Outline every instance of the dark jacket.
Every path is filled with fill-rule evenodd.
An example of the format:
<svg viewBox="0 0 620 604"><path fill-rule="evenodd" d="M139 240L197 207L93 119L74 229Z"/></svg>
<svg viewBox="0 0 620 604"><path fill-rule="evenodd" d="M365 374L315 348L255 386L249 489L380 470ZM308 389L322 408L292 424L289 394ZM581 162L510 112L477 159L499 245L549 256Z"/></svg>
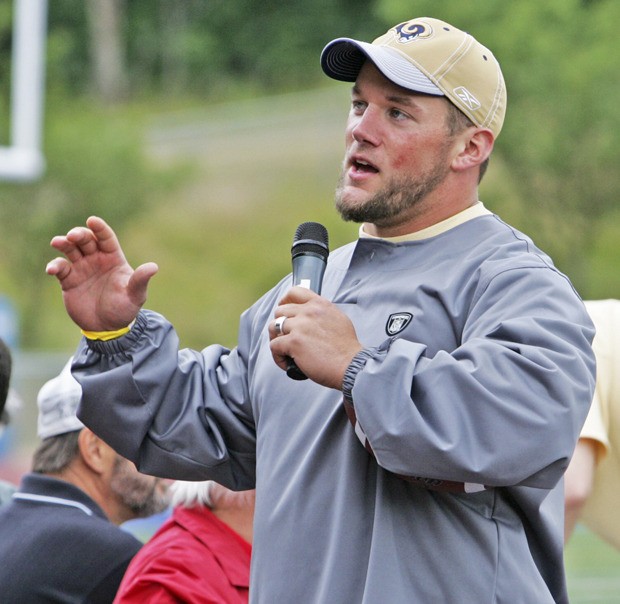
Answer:
<svg viewBox="0 0 620 604"><path fill-rule="evenodd" d="M11 502L0 508L0 598L4 604L35 604L40 602L95 603L112 602L127 566L142 545L138 540L109 521L97 504L78 488L64 481L38 474L28 474L23 479Z"/></svg>

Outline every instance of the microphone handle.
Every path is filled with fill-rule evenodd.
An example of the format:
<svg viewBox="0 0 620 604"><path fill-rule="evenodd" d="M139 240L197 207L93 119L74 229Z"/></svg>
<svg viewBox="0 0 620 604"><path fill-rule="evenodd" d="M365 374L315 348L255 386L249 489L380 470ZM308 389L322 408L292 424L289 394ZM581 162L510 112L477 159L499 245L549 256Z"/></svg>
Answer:
<svg viewBox="0 0 620 604"><path fill-rule="evenodd" d="M321 262L317 262L318 255L308 254L310 255L302 255L294 259L295 264L293 278L293 285L304 287L313 291L318 294L321 294L322 280L325 269L325 263L323 258ZM299 381L308 379L306 375L300 370L293 359L289 358L286 370L287 376L292 379Z"/></svg>
<svg viewBox="0 0 620 604"><path fill-rule="evenodd" d="M290 378L297 381L300 381L308 379L306 375L301 371L292 358L288 357L287 362L286 374ZM311 286L312 279L297 279L294 274L293 284L301 287L305 287L308 289L313 289ZM320 293L321 281L322 275L318 280L318 282L315 279L314 284L318 283L319 291L315 293ZM299 257L298 261L302 259Z"/></svg>
<svg viewBox="0 0 620 604"><path fill-rule="evenodd" d="M299 369L293 359L289 358L288 360L288 364L286 369L286 373L288 377L295 380L300 381L308 379L306 375Z"/></svg>
<svg viewBox="0 0 620 604"><path fill-rule="evenodd" d="M325 261L319 254L305 253L295 257L293 261L294 266L293 271L293 286L299 286L311 290L320 295L322 287L322 281L326 265Z"/></svg>

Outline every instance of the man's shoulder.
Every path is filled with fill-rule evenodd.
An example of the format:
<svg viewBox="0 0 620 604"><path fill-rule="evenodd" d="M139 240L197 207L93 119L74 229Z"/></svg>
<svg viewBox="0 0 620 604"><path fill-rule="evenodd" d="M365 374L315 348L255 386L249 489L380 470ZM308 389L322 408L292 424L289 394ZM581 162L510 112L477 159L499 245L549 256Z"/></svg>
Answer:
<svg viewBox="0 0 620 604"><path fill-rule="evenodd" d="M475 254L480 254L487 264L484 268L492 270L504 270L509 267L518 268L548 268L554 272L558 272L551 257L534 242L530 236L493 214L489 214L471 221L462 225L462 229L455 229L455 237L462 243L464 254L470 247Z"/></svg>
<svg viewBox="0 0 620 604"><path fill-rule="evenodd" d="M93 547L111 550L117 555L123 552L137 551L142 543L132 535L110 522L97 505L86 493L74 485L50 477L31 474L24 477L19 489L14 493L11 502L2 507L2 511L15 520L14 524L29 527L30 541L44 543L53 552L57 543L70 544L77 550ZM14 527L19 532L19 527Z"/></svg>
<svg viewBox="0 0 620 604"><path fill-rule="evenodd" d="M77 543L82 541L90 547L98 547L102 552L106 550L120 554L136 553L143 544L136 537L106 519L96 516L74 515L71 521L58 521L58 528L63 530L63 534Z"/></svg>
<svg viewBox="0 0 620 604"><path fill-rule="evenodd" d="M36 582L45 587L66 583L68 593L78 593L100 577L106 577L120 567L124 568L139 550L142 543L103 517L88 513L78 507L33 501L14 499L0 509L0 558L4 559L0 573L0 583L4 583L21 596L10 601L28 601L29 588L23 582Z"/></svg>

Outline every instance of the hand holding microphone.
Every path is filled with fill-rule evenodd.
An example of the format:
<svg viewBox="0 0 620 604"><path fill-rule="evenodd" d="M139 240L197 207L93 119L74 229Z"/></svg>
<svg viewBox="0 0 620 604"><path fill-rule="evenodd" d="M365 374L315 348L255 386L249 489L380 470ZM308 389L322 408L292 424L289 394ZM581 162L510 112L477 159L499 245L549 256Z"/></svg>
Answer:
<svg viewBox="0 0 620 604"><path fill-rule="evenodd" d="M340 390L345 371L355 354L363 348L357 337L354 326L348 316L334 304L320 295L329 250L327 232L322 225L315 223L303 223L297 229L291 251L293 268L293 286L281 300L269 328L272 354L277 365L284 370L291 379L304 380L309 376L315 383ZM300 369L292 357L304 368L305 372Z"/></svg>
<svg viewBox="0 0 620 604"><path fill-rule="evenodd" d="M329 250L328 235L327 229L319 223L313 222L306 222L299 225L295 233L291 250L293 273L293 286L302 286L320 295ZM298 368L293 359L288 359L287 374L291 379L304 380L308 377ZM276 331L280 330L281 334L285 317L279 317L276 321Z"/></svg>

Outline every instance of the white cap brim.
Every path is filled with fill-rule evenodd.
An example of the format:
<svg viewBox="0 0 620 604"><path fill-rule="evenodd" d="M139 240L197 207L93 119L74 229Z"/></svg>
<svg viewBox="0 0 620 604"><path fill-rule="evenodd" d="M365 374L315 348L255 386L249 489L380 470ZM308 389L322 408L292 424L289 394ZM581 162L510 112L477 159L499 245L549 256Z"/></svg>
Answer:
<svg viewBox="0 0 620 604"><path fill-rule="evenodd" d="M438 96L445 96L442 90L437 86L423 73L407 59L394 49L348 38L338 38L329 43L323 50L321 57L321 66L326 75L336 80L352 82L356 80L360 70L366 59L370 59L383 74L391 81L400 86L413 91Z"/></svg>

